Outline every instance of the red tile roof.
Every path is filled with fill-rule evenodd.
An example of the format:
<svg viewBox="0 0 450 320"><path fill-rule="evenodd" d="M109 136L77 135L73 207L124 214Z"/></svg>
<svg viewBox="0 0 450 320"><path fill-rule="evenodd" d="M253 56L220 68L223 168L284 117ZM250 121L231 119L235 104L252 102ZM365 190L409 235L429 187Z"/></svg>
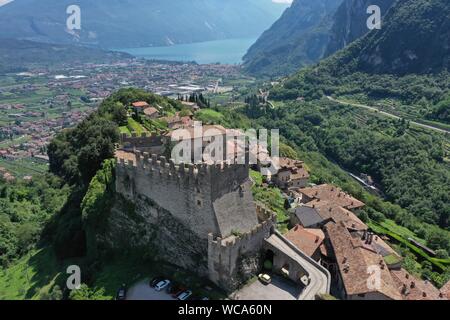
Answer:
<svg viewBox="0 0 450 320"><path fill-rule="evenodd" d="M419 279L413 276L403 269L398 270L391 270L391 274L396 284L398 290L401 294L404 300L437 300L446 299L441 295L439 290L432 284L430 282Z"/></svg>
<svg viewBox="0 0 450 320"><path fill-rule="evenodd" d="M147 107L150 105L147 102L143 101L140 101L132 103L132 106L138 108L142 108Z"/></svg>
<svg viewBox="0 0 450 320"><path fill-rule="evenodd" d="M401 300L402 298L382 256L373 251L368 247L358 238L353 238L345 226L331 222L324 227L329 238L331 244L347 295L356 295L372 293L378 293L390 299L397 300ZM370 276L369 272L371 266L379 266L380 274L380 278L379 287L370 287Z"/></svg>
<svg viewBox="0 0 450 320"><path fill-rule="evenodd" d="M310 257L314 254L324 241L325 237L324 233L319 229L306 229L301 226L297 225L284 236L289 240L295 245L302 251Z"/></svg>
<svg viewBox="0 0 450 320"><path fill-rule="evenodd" d="M449 300L450 300L450 281L448 281L440 290L440 291L443 295L445 297Z"/></svg>
<svg viewBox="0 0 450 320"><path fill-rule="evenodd" d="M147 107L149 108L144 109L144 114L149 115L147 116L151 116L155 114L158 114L159 112L156 108L152 107Z"/></svg>
<svg viewBox="0 0 450 320"><path fill-rule="evenodd" d="M342 207L350 210L360 208L366 205L362 202L344 192L340 188L327 184L301 189L297 191L311 199L317 199L330 202Z"/></svg>
<svg viewBox="0 0 450 320"><path fill-rule="evenodd" d="M315 208L317 212L323 220L331 219L337 223L344 222L347 228L355 230L367 230L368 226L363 223L354 213L334 203L328 201L324 201L316 199L309 202L305 205L311 208Z"/></svg>

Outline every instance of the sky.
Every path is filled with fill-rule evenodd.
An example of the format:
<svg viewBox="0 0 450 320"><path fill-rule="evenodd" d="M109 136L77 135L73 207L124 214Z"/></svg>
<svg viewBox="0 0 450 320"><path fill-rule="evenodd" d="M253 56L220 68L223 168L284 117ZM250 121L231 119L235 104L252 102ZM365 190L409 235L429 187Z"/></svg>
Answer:
<svg viewBox="0 0 450 320"><path fill-rule="evenodd" d="M272 0L272 2L276 3L291 4L293 0ZM4 5L14 0L0 0L0 6Z"/></svg>

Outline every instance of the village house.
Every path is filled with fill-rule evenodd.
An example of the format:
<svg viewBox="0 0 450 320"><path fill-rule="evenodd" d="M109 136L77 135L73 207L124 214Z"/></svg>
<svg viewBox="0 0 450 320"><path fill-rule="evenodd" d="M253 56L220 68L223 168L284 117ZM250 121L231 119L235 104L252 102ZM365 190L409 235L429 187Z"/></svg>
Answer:
<svg viewBox="0 0 450 320"><path fill-rule="evenodd" d="M181 128L187 127L192 125L193 121L191 117L187 116L181 117L179 112L174 116L160 118L168 124L168 128L171 130L175 130Z"/></svg>
<svg viewBox="0 0 450 320"><path fill-rule="evenodd" d="M285 234L285 236L289 241L306 254L316 261L320 263L322 257L327 255L326 249L323 243L325 238L325 235L323 231L319 229L315 229L305 228L299 225L297 225Z"/></svg>
<svg viewBox="0 0 450 320"><path fill-rule="evenodd" d="M272 162L275 166L277 173L270 178L272 182L282 189L299 188L304 188L307 186L310 176L304 165L302 161L292 159L284 157L273 157Z"/></svg>
<svg viewBox="0 0 450 320"><path fill-rule="evenodd" d="M156 119L158 118L160 114L158 110L154 107L146 107L143 112L148 118L152 119Z"/></svg>
<svg viewBox="0 0 450 320"><path fill-rule="evenodd" d="M299 224L306 228L320 228L329 222L332 221L336 223L344 223L348 229L357 230L367 230L368 228L353 212L342 207L332 202L315 199L294 209L294 211L290 213L291 219L291 224L294 225Z"/></svg>
<svg viewBox="0 0 450 320"><path fill-rule="evenodd" d="M447 300L447 297L441 292L430 282L426 280L422 280L417 278L410 274L404 269L397 270L391 270L391 275L394 281L399 292L401 293L403 300Z"/></svg>
<svg viewBox="0 0 450 320"><path fill-rule="evenodd" d="M333 262L328 264L328 268L334 280L334 294L342 299L351 300L402 300L402 297L397 287L397 284L392 277L389 269L382 256L375 251L358 237L353 237L345 225L331 222L325 226L325 232L331 258ZM375 276L371 277L374 273L378 274L380 278L376 281Z"/></svg>
<svg viewBox="0 0 450 320"><path fill-rule="evenodd" d="M147 102L143 101L140 101L132 103L132 107L133 111L137 114L143 114L145 109L150 107L150 106Z"/></svg>
<svg viewBox="0 0 450 320"><path fill-rule="evenodd" d="M362 208L365 204L355 198L344 192L339 188L328 184L325 184L296 190L300 198L300 202L305 204L310 202L313 200L318 200L325 201L355 212Z"/></svg>

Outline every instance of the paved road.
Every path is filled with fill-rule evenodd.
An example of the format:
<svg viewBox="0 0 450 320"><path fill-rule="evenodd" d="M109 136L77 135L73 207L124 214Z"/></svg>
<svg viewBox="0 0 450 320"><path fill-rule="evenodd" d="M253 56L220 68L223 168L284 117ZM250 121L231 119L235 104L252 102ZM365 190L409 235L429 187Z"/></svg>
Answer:
<svg viewBox="0 0 450 320"><path fill-rule="evenodd" d="M383 111L382 111L375 107L360 104L347 102L338 100L330 96L326 96L328 100L344 105L348 105L356 107L364 108L371 111L396 119L402 119L402 118L393 114ZM433 130L442 133L450 133L450 131L433 126L413 121L410 121L411 124L427 129Z"/></svg>
<svg viewBox="0 0 450 320"><path fill-rule="evenodd" d="M298 249L296 251L294 245L289 245L287 239L277 233L273 233L266 241L279 250L283 252L299 263L308 274L311 280L309 285L302 291L297 300L314 300L316 295L319 294L329 293L330 287L330 275L326 270L310 258L300 252Z"/></svg>

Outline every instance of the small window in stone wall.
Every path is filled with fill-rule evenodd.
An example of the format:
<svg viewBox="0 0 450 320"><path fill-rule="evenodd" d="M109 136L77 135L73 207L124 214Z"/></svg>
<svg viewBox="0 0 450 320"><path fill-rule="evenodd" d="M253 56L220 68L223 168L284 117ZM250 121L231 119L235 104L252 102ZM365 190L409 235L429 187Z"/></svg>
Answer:
<svg viewBox="0 0 450 320"><path fill-rule="evenodd" d="M202 205L202 204L201 200L197 200L197 204L200 208Z"/></svg>

